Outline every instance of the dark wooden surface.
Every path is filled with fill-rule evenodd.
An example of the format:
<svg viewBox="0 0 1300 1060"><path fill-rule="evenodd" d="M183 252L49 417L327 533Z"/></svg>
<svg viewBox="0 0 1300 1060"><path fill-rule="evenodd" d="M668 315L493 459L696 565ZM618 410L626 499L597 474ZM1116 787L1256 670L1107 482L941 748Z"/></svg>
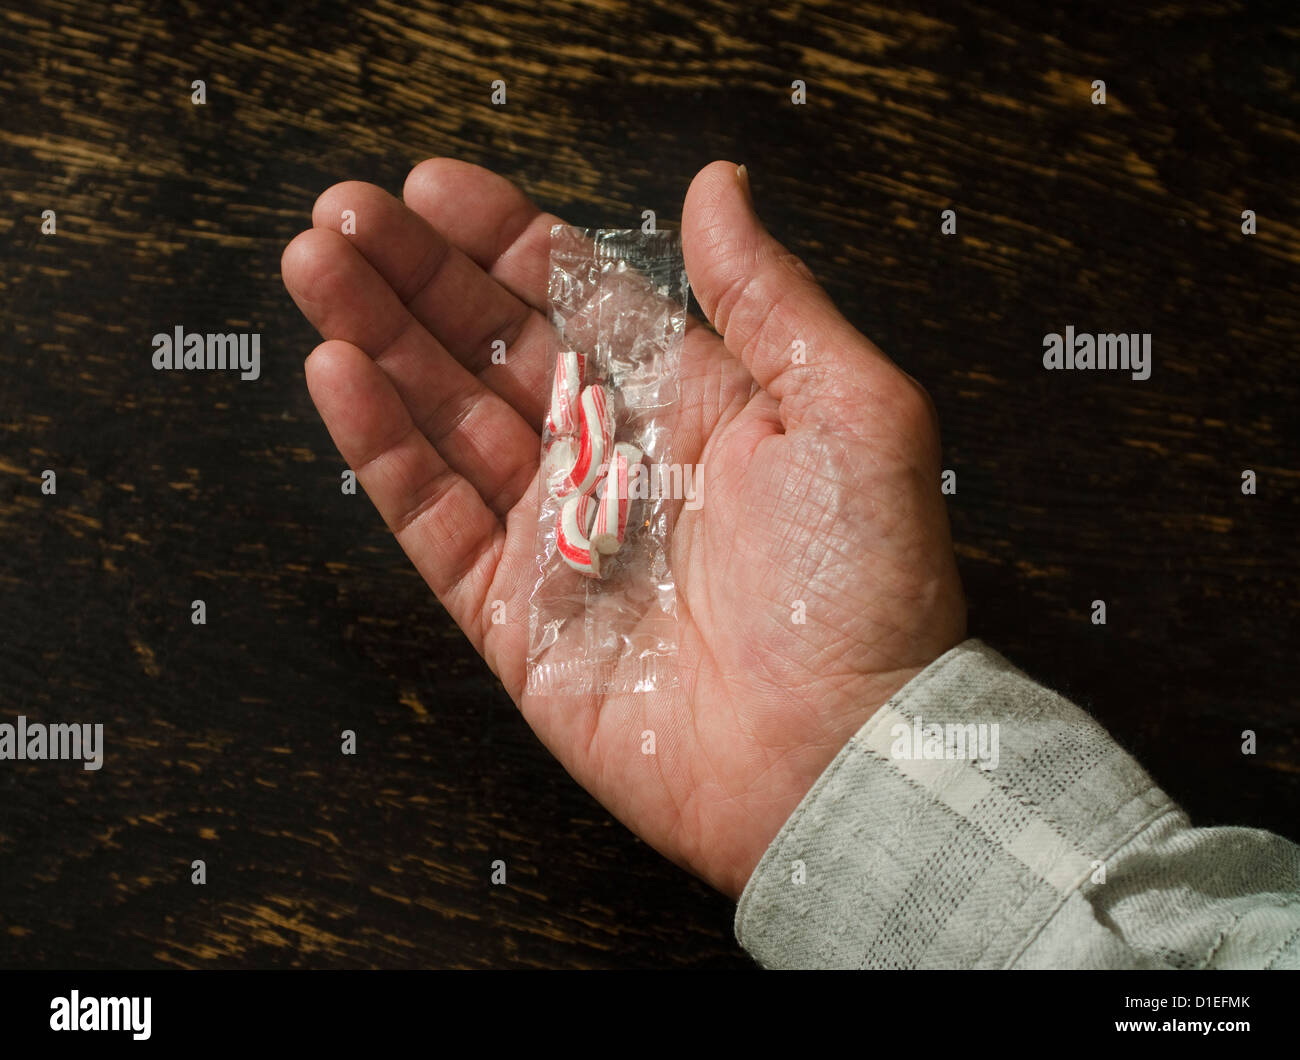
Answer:
<svg viewBox="0 0 1300 1060"><path fill-rule="evenodd" d="M3 296L0 480L0 719L104 722L108 760L97 774L66 763L0 763L0 966L353 966L750 967L731 937L732 906L628 835L551 760L415 574L364 497L340 495L340 462L307 397L300 365L316 340L279 283L278 256L328 184L359 177L398 191L408 167L431 154L455 155L499 170L574 224L636 225L644 208L673 219L692 173L719 156L748 164L760 213L825 281L850 317L934 394L959 490L949 505L975 632L1095 712L1199 821L1261 825L1300 839L1300 739L1297 735L1299 287L1300 31L1292 5L1168 4L1157 18L1038 3L861 5L635 4L325 4L292 16L278 5L32 2L0 14L0 292ZM174 327L262 333L262 379L152 371L150 336ZM1041 337L1070 323L1080 330L1153 332L1153 377L1043 372ZM342 728L359 733L360 755L339 756ZM938 234L942 209L958 211L958 236ZM507 80L508 105L490 106L489 82ZM40 235L41 210L57 210L58 236ZM1258 731L1260 754L1239 754L1244 728ZM42 469L58 471L58 496L41 496ZM208 861L207 886L189 884L192 859ZM495 858L509 863L508 886L488 883ZM1258 496L1239 492L1244 468L1259 473ZM1241 235L1241 210L1258 212L1258 235ZM192 599L207 601L208 625L190 624ZM1093 79L1107 80L1107 106L1089 103ZM1108 601L1108 625L1088 621L1095 598ZM208 82L207 106L189 102L194 78ZM807 106L791 105L792 80L807 82Z"/></svg>

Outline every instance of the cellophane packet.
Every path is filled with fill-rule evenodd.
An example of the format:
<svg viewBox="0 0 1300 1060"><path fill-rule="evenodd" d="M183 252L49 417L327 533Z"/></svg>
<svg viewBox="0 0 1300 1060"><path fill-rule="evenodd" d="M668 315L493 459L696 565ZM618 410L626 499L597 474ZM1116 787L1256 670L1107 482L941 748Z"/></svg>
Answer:
<svg viewBox="0 0 1300 1060"><path fill-rule="evenodd" d="M687 320L688 286L678 230L588 229L557 225L551 231L547 296L554 348L547 356L553 370L551 411L542 425L536 544L536 580L530 602L526 689L531 694L597 695L660 691L677 685L677 600L669 550L672 529L682 498L674 495L673 431L679 412L680 361ZM625 533L616 553L599 556L599 575L565 561L575 553L560 524L564 502L578 492L565 469L582 463L583 426L581 401L570 408L564 396L575 361L581 378L578 391L599 391L612 422L613 442L623 453L641 453L641 466L631 470ZM590 495L597 500L620 486L607 444L605 473ZM583 499L569 526L591 516Z"/></svg>

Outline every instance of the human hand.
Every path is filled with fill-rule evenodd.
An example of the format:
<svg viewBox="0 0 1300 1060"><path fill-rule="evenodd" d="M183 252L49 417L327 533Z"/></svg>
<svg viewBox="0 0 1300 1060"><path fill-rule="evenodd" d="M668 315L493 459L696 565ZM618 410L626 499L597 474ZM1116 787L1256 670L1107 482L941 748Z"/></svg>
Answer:
<svg viewBox="0 0 1300 1060"><path fill-rule="evenodd" d="M703 464L704 504L679 514L669 548L677 596L680 684L675 690L612 696L537 696L524 693L528 600L534 582L539 438L553 367L546 314L549 229L560 220L542 212L504 177L442 157L419 164L406 179L403 204L372 185L348 181L326 190L313 208L313 226L285 249L281 271L288 291L325 340L305 363L310 393L335 443L421 575L503 683L533 729L574 778L647 842L732 897L738 896L772 838L849 737L917 672L965 637L965 610L940 489L937 420L927 394L843 318L803 265L767 234L753 212L746 177L732 163L714 162L692 181L681 217L684 257L693 291L717 332L693 321L683 343L674 462ZM490 363L492 341L507 342L505 364ZM340 234L342 211L355 211L355 234ZM640 753L646 729L656 732L656 755ZM491 622L499 599L511 621Z"/></svg>

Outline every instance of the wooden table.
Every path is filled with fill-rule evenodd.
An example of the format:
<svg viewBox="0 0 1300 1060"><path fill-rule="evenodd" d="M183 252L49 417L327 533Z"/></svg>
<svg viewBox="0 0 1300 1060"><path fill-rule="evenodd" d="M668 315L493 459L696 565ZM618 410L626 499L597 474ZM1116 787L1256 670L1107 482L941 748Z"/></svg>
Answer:
<svg viewBox="0 0 1300 1060"><path fill-rule="evenodd" d="M0 763L0 966L751 967L731 936L732 905L669 865L618 825L552 761L402 555L365 498L340 493L341 463L307 396L300 366L316 339L281 287L278 255L331 182L359 177L398 191L408 167L431 154L455 155L499 170L574 224L633 226L646 208L673 219L691 175L715 157L747 163L763 218L812 267L852 319L934 394L958 488L949 503L975 633L1094 712L1199 822L1263 826L1300 839L1300 739L1296 735L1298 404L1300 103L1294 4L1246 16L1221 4L1171 4L1157 20L1035 3L784 6L724 3L436 5L379 0L288 19L253 4L105 5L34 0L0 15L2 388L0 717L104 722L109 755L99 773L68 763ZM175 327L262 334L262 378L154 372L150 336ZM1153 374L1043 371L1043 336L1065 329L1152 333ZM356 730L360 754L339 755L340 730ZM508 862L508 885L489 885L493 860ZM1257 732L1258 754L1241 755L1242 730ZM41 493L42 470L57 471L57 495ZM191 624L192 600L206 601L207 625ZM490 104L495 79L507 81L507 105ZM1257 494L1242 495L1242 470L1257 472ZM1242 210L1256 211L1257 235L1242 234ZM191 862L202 858L208 883L191 885ZM957 234L940 233L944 209L956 211ZM1093 600L1107 601L1107 624L1091 622ZM191 103L194 79L206 81L206 105Z"/></svg>

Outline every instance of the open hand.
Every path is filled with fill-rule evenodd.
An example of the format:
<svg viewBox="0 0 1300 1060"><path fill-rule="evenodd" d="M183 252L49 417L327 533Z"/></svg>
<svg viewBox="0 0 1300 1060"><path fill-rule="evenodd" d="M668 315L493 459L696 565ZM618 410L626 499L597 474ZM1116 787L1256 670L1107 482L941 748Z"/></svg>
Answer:
<svg viewBox="0 0 1300 1060"><path fill-rule="evenodd" d="M309 392L339 450L427 583L503 683L536 733L574 778L647 842L729 895L737 897L772 838L849 737L920 669L965 638L965 609L940 492L937 420L925 391L844 320L805 267L766 233L753 211L746 178L733 163L713 162L693 179L681 215L684 255L691 286L715 330L693 321L685 337L674 461L703 464L704 504L680 513L669 549L677 596L680 683L673 691L584 698L524 694L528 599L534 583L539 437L553 370L546 312L549 229L561 220L541 211L507 180L476 166L441 157L417 165L406 181L403 204L375 186L349 181L326 190L313 208L313 225L286 247L281 268L287 289L325 340L306 361ZM507 342L505 364L490 362L495 338ZM656 733L656 754L642 755L642 732ZM494 625L492 601L504 601L509 621ZM355 234L341 234L344 210L355 213Z"/></svg>

